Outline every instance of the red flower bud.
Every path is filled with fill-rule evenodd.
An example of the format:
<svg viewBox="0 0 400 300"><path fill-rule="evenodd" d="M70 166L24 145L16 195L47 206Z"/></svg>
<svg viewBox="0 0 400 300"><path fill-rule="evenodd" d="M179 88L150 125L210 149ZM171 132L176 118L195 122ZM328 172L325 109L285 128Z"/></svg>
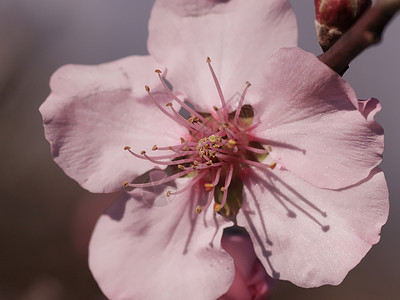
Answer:
<svg viewBox="0 0 400 300"><path fill-rule="evenodd" d="M321 47L325 51L345 32L350 28L363 13L367 9L371 6L371 0L315 0L316 22L317 33Z"/></svg>

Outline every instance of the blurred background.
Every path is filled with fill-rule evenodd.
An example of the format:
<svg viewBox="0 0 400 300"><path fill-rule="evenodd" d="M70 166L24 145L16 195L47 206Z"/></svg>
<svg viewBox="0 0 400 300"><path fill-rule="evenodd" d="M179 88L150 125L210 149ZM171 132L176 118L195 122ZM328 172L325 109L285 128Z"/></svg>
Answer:
<svg viewBox="0 0 400 300"><path fill-rule="evenodd" d="M60 66L67 63L86 64L96 64L135 54L146 54L147 24L153 0L0 0L0 193L1 197L0 216L0 299L24 300L105 299L89 272L87 264L87 246L90 235L97 218L113 199L114 195L94 195L83 190L52 161L49 145L45 139L38 108L49 93L48 81L52 73ZM400 100L398 94L400 82L400 18L398 15L385 32L383 43L366 51L352 63L344 78L349 81L361 99L376 97L383 103L383 111L376 117L385 129L386 148L383 165L390 190L391 208L389 219L382 231L382 239L338 287L329 286L312 289L301 289L287 282L280 281L272 299L364 299L400 299L400 210L399 195L400 161L397 156L400 152L399 127ZM321 54L315 33L313 0L299 1L291 0L298 19L300 47L316 54Z"/></svg>

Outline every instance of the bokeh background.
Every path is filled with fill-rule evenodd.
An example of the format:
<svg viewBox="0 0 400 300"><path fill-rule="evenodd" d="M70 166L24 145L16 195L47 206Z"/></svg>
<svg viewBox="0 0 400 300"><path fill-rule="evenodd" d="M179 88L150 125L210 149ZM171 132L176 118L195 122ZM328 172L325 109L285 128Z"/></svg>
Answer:
<svg viewBox="0 0 400 300"><path fill-rule="evenodd" d="M38 108L49 93L48 81L51 74L60 66L67 63L96 64L116 59L133 54L146 54L147 24L153 0L0 0L0 243L0 300L7 299L28 300L105 299L92 277L87 266L87 244L96 219L113 199L114 195L93 195L83 190L62 172L51 159L49 145L44 137ZM366 51L352 63L344 78L350 82L360 98L378 97L384 105L378 119L385 129L386 148L383 165L390 190L391 208L389 220L382 230L382 239L338 287L329 286L312 289L301 289L287 282L279 282L273 299L364 299L400 299L400 202L400 161L398 157L400 152L399 129L400 100L398 94L400 82L400 18L398 15L385 32L383 43ZM321 54L315 34L313 0L291 0L298 19L300 47L316 54Z"/></svg>

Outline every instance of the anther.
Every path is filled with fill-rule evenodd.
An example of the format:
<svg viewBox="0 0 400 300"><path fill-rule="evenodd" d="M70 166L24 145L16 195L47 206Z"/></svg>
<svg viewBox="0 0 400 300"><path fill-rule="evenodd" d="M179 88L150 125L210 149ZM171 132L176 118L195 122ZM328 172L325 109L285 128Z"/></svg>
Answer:
<svg viewBox="0 0 400 300"><path fill-rule="evenodd" d="M154 151L158 149L157 145L154 145L152 148L153 152Z"/></svg>
<svg viewBox="0 0 400 300"><path fill-rule="evenodd" d="M171 193L171 191L167 191L166 196L169 197L170 197Z"/></svg>
<svg viewBox="0 0 400 300"><path fill-rule="evenodd" d="M124 150L130 150L132 148L128 146L126 146L125 145Z"/></svg>
<svg viewBox="0 0 400 300"><path fill-rule="evenodd" d="M140 153L141 155L145 155L146 153L146 151L141 151Z"/></svg>
<svg viewBox="0 0 400 300"><path fill-rule="evenodd" d="M163 73L160 71L162 70L157 69L154 71L159 74Z"/></svg>
<svg viewBox="0 0 400 300"><path fill-rule="evenodd" d="M181 170L185 170L185 167L184 166L179 164L177 167Z"/></svg>
<svg viewBox="0 0 400 300"><path fill-rule="evenodd" d="M221 205L217 203L214 203L214 212L219 212L221 208Z"/></svg>
<svg viewBox="0 0 400 300"><path fill-rule="evenodd" d="M212 191L214 187L214 184L212 183L205 183L204 186L205 190L208 192Z"/></svg>
<svg viewBox="0 0 400 300"><path fill-rule="evenodd" d="M172 107L174 105L170 102L165 105L168 107Z"/></svg>
<svg viewBox="0 0 400 300"><path fill-rule="evenodd" d="M248 81L246 81L246 84L249 88L251 85L252 84Z"/></svg>
<svg viewBox="0 0 400 300"><path fill-rule="evenodd" d="M214 106L213 105L213 109L216 111L220 110L219 109L218 107Z"/></svg>
<svg viewBox="0 0 400 300"><path fill-rule="evenodd" d="M227 144L228 148L232 149L236 145L236 141L235 141L231 139L230 139Z"/></svg>
<svg viewBox="0 0 400 300"><path fill-rule="evenodd" d="M180 140L181 144L185 143L185 139L181 137Z"/></svg>
<svg viewBox="0 0 400 300"><path fill-rule="evenodd" d="M271 169L274 169L276 166L277 165L276 162L274 162L269 165Z"/></svg>
<svg viewBox="0 0 400 300"><path fill-rule="evenodd" d="M126 181L125 180L122 184L123 188L124 187L128 186L128 182Z"/></svg>
<svg viewBox="0 0 400 300"><path fill-rule="evenodd" d="M198 207L197 205L195 209L196 213L200 214L202 211L202 207L198 205Z"/></svg>
<svg viewBox="0 0 400 300"><path fill-rule="evenodd" d="M150 92L150 90L149 86L145 85L145 90L148 92Z"/></svg>
<svg viewBox="0 0 400 300"><path fill-rule="evenodd" d="M192 117L188 118L188 121L193 124L194 123L195 123L199 122L199 118L194 116L190 116Z"/></svg>
<svg viewBox="0 0 400 300"><path fill-rule="evenodd" d="M271 153L272 149L270 145L267 145L266 149L269 153L270 151Z"/></svg>
<svg viewBox="0 0 400 300"><path fill-rule="evenodd" d="M206 162L206 165L210 166L214 163L210 160Z"/></svg>
<svg viewBox="0 0 400 300"><path fill-rule="evenodd" d="M206 63L210 63L211 61L210 57L207 57L206 62Z"/></svg>
<svg viewBox="0 0 400 300"><path fill-rule="evenodd" d="M220 189L223 193L224 191L225 193L226 189L225 187L221 187Z"/></svg>

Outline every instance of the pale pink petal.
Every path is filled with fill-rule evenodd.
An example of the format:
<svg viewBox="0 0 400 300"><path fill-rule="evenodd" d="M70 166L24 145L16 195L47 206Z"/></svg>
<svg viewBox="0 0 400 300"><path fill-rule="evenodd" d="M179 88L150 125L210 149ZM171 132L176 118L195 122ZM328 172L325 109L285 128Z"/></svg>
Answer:
<svg viewBox="0 0 400 300"><path fill-rule="evenodd" d="M207 57L211 58L216 74L219 78L226 100L235 104L238 100L238 95L245 86L245 82L260 83L259 76L263 69L269 68L267 62L268 57L277 50L282 47L297 45L297 26L295 16L287 0L233 0L227 1L215 0L162 0L157 1L153 9L149 24L149 37L148 44L149 52L161 63L166 65L169 71L168 79L176 89L185 93L189 100L199 109L205 111L212 109L212 105L220 105L218 94L206 62Z"/></svg>
<svg viewBox="0 0 400 300"><path fill-rule="evenodd" d="M156 63L151 57L129 57L117 61L96 66L67 65L61 68L53 75L50 83L52 92L40 108L43 119L46 139L50 142L53 158L66 174L74 179L85 188L93 192L109 192L119 190L123 181L132 179L153 167L152 163L135 158L124 150L124 146L131 146L135 151L150 150L154 144L166 146L179 143L179 136L185 132L164 114L153 104L144 87L146 83L156 92L161 89L161 83L154 71ZM168 99L164 94L160 94L156 97L163 105Z"/></svg>
<svg viewBox="0 0 400 300"><path fill-rule="evenodd" d="M256 256L252 242L249 235L243 230L232 228L225 229L221 242L222 246L234 260L235 268L235 277L233 282L227 293L226 293L217 300L256 300L267 299L271 293L274 286L275 282L266 272L260 261Z"/></svg>
<svg viewBox="0 0 400 300"><path fill-rule="evenodd" d="M244 178L244 193L245 209L238 214L238 225L246 227L253 241L257 255L262 262L267 271L272 277L288 280L301 287L314 287L326 284L338 285L350 270L356 266L369 250L371 246L379 241L381 227L387 221L389 207L387 187L383 173L378 169L374 169L370 176L359 184L340 190L319 189L297 177L288 171L276 170L264 171L254 170Z"/></svg>
<svg viewBox="0 0 400 300"><path fill-rule="evenodd" d="M114 300L127 299L197 299L201 300L208 299L213 300L227 291L234 278L234 267L232 258L222 249L220 242L223 228L215 225L222 222L221 217L213 213L212 209L208 209L204 215L195 213L195 208L200 198L205 196L205 191L193 189L178 195L170 204L162 207L151 207L149 203L149 193L143 201L143 190L136 189L129 194L123 193L98 221L90 245L89 265L96 280L107 297ZM189 179L180 179L176 188L180 189ZM165 197L166 188L163 193L153 194L153 198Z"/></svg>
<svg viewBox="0 0 400 300"><path fill-rule="evenodd" d="M262 75L265 82L264 86L251 86L248 92L248 98L251 103L256 114L256 119L261 124L254 130L254 135L262 139L264 144L270 144L272 148L271 157L286 168L314 185L325 188L341 188L358 182L367 177L371 170L381 162L383 149L383 130L380 125L373 120L373 116L380 108L378 100L366 102L366 110L362 113L358 110L359 104L351 87L338 75L321 62L314 55L295 48L290 49L282 49L272 57L269 66Z"/></svg>

